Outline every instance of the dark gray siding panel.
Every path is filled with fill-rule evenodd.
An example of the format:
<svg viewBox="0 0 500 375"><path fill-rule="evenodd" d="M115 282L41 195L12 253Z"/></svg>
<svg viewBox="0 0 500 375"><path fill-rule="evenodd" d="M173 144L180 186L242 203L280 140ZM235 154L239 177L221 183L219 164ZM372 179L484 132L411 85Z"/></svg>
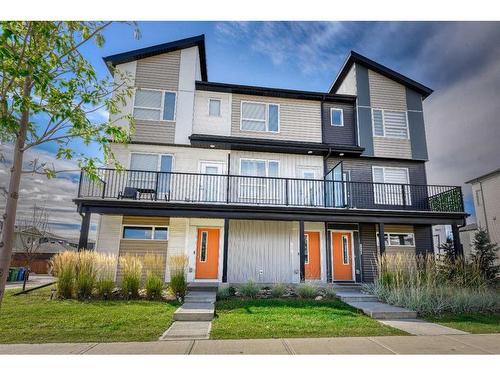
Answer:
<svg viewBox="0 0 500 375"><path fill-rule="evenodd" d="M409 172L410 184L427 185L425 166L425 162L421 161L402 161L371 158L349 158L329 157L327 163L328 171L341 161L343 161L343 169L350 171L351 177L351 181L366 182L373 182L372 177L372 166L399 167L408 168Z"/></svg>
<svg viewBox="0 0 500 375"><path fill-rule="evenodd" d="M423 112L416 112L408 111L408 119L410 135L412 155L412 159L428 160L428 155L427 150L425 130Z"/></svg>
<svg viewBox="0 0 500 375"><path fill-rule="evenodd" d="M358 117L359 140L359 146L366 148L363 154L365 156L373 156L374 154L373 133L372 129L371 110L370 108L362 107L358 107L357 110L359 118Z"/></svg>
<svg viewBox="0 0 500 375"><path fill-rule="evenodd" d="M370 106L369 80L368 74L368 70L366 67L356 64L356 76L357 94L358 106Z"/></svg>
<svg viewBox="0 0 500 375"><path fill-rule="evenodd" d="M433 251L433 243L432 230L432 226L428 225L415 225L414 228L415 238L416 252L417 254L432 253Z"/></svg>
<svg viewBox="0 0 500 375"><path fill-rule="evenodd" d="M357 142L355 138L355 129L354 106L349 104L341 103L324 102L323 105L322 122L324 129L324 137L323 142L328 144L356 146ZM344 122L344 126L340 127L331 125L330 112L331 108L338 108L343 110Z"/></svg>
<svg viewBox="0 0 500 375"><path fill-rule="evenodd" d="M353 232L354 253L355 263L355 281L358 282L362 282L362 274L361 263L360 246L359 233L360 232L357 231Z"/></svg>
<svg viewBox="0 0 500 375"><path fill-rule="evenodd" d="M407 110L414 111L421 111L423 110L422 103L422 98L420 94L408 88L406 88L406 100Z"/></svg>
<svg viewBox="0 0 500 375"><path fill-rule="evenodd" d="M377 257L376 234L376 229L375 224L360 224L360 239L362 247L362 266L363 282L373 282L377 274Z"/></svg>

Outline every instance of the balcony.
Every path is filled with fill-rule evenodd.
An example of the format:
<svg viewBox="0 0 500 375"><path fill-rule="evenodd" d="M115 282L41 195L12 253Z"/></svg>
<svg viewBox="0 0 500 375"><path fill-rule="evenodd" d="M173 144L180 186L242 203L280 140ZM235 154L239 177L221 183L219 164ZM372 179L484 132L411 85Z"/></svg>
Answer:
<svg viewBox="0 0 500 375"><path fill-rule="evenodd" d="M412 211L451 213L463 213L464 209L461 187L451 186L402 184L284 178L173 172L156 172L137 170L98 169L98 178L91 178L85 171L81 173L78 195L79 200L113 200L134 201L141 200L162 203L202 204L246 206L291 207L333 209Z"/></svg>

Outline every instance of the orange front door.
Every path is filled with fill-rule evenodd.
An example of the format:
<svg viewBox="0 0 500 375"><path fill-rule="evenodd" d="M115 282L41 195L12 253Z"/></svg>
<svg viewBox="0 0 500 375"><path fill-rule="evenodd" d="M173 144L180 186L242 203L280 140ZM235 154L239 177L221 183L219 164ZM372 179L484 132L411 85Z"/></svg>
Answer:
<svg viewBox="0 0 500 375"><path fill-rule="evenodd" d="M347 280L349 281L353 280L353 271L352 273L353 265L352 242L352 234L349 232L332 232L331 236L332 236L333 265L333 280Z"/></svg>
<svg viewBox="0 0 500 375"><path fill-rule="evenodd" d="M320 279L320 232L305 232L305 278L308 280Z"/></svg>
<svg viewBox="0 0 500 375"><path fill-rule="evenodd" d="M217 279L218 277L219 244L219 236L220 230L217 228L198 228L196 259L195 279Z"/></svg>

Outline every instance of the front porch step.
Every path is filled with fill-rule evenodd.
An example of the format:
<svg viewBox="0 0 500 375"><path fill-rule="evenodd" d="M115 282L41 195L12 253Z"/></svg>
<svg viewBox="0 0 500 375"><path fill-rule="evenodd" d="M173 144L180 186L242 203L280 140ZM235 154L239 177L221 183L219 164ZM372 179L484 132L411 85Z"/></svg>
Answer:
<svg viewBox="0 0 500 375"><path fill-rule="evenodd" d="M414 319L417 317L417 313L414 311L399 307L390 305L380 302L349 302L349 306L350 305L363 311L367 315L373 318L378 319Z"/></svg>
<svg viewBox="0 0 500 375"><path fill-rule="evenodd" d="M187 285L187 288L188 292L192 292L196 291L201 292L201 291L210 292L217 292L219 286L219 282L192 282Z"/></svg>
<svg viewBox="0 0 500 375"><path fill-rule="evenodd" d="M215 303L216 299L216 295L212 292L203 291L199 291L195 290L196 291L190 291L185 297L184 302L187 303Z"/></svg>
<svg viewBox="0 0 500 375"><path fill-rule="evenodd" d="M202 303L190 302L186 302L174 312L173 319L176 321L210 321L213 319L215 308L213 303Z"/></svg>
<svg viewBox="0 0 500 375"><path fill-rule="evenodd" d="M355 291L342 291L336 292L337 297L342 301L346 303L353 302L377 302L379 301L377 297L373 295L367 294L362 293L354 290Z"/></svg>

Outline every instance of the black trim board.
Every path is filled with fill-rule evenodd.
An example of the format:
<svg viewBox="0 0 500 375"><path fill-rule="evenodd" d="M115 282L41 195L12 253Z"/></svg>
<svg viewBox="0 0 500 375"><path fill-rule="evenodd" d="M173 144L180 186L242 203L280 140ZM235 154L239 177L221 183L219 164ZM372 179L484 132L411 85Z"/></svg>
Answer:
<svg viewBox="0 0 500 375"><path fill-rule="evenodd" d="M207 81L208 77L206 60L205 39L204 34L196 36L152 46L103 57L104 61L112 73L114 67L119 64L130 62L136 60L153 56L178 50L197 46L199 50L201 77L203 81Z"/></svg>
<svg viewBox="0 0 500 375"><path fill-rule="evenodd" d="M73 200L77 204L79 212L89 212L103 214L109 214L143 216L197 217L213 218L265 220L294 221L300 220L322 222L362 223L421 224L435 225L440 224L451 224L464 225L467 214L463 213L447 213L433 212L343 209L335 209L316 207L253 206L232 204L174 203L135 200L118 200L86 199L78 198Z"/></svg>
<svg viewBox="0 0 500 375"><path fill-rule="evenodd" d="M297 90L244 85L225 83L212 82L196 81L195 86L197 90L230 93L248 95L262 96L286 98L319 101L328 101L350 103L354 103L356 99L356 96L350 95L331 94L326 93Z"/></svg>
<svg viewBox="0 0 500 375"><path fill-rule="evenodd" d="M434 91L426 86L403 75L362 55L354 51L351 51L334 81L329 91L331 95L334 94L340 86L353 64L357 63L381 74L403 85L412 89L421 94L424 99Z"/></svg>
<svg viewBox="0 0 500 375"><path fill-rule="evenodd" d="M189 138L192 146L207 148L228 149L232 150L251 151L289 153L302 154L323 155L344 153L345 155L358 156L365 150L360 147L344 145L332 145L321 143L276 140L226 136L219 136L200 134L192 134Z"/></svg>

